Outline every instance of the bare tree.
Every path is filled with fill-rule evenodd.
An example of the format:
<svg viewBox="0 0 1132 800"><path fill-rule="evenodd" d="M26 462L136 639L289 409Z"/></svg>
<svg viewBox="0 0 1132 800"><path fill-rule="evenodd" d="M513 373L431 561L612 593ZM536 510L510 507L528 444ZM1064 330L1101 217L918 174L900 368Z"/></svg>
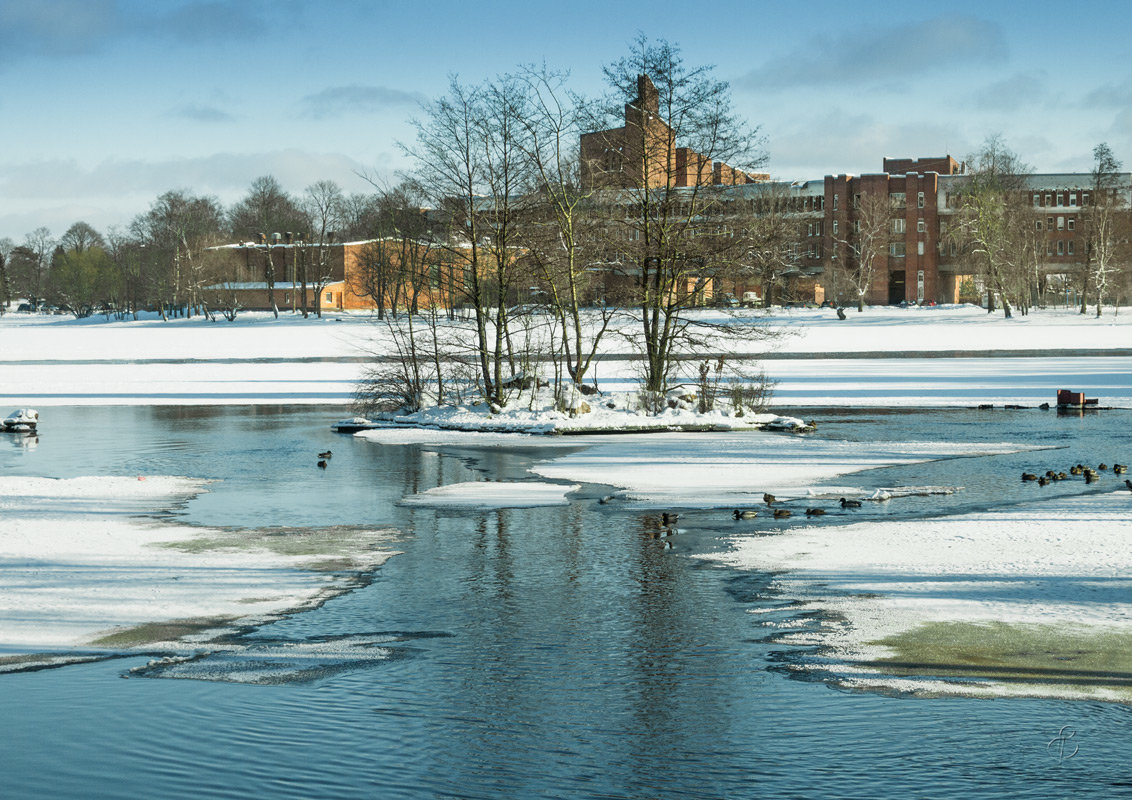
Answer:
<svg viewBox="0 0 1132 800"><path fill-rule="evenodd" d="M1121 213L1126 205L1126 188L1120 186L1122 165L1105 142L1094 147L1094 165L1091 175L1092 179L1090 202L1084 211L1086 257L1084 262L1081 313L1085 313L1087 300L1086 289L1091 281L1096 301L1096 316L1101 316L1104 302L1118 267L1121 246L1128 236L1127 216Z"/></svg>
<svg viewBox="0 0 1132 800"><path fill-rule="evenodd" d="M615 313L615 307L604 303L586 312L587 301L593 300L593 263L599 256L599 216L593 200L595 186L582 178L577 143L587 120L593 117L585 102L565 89L566 73L550 71L545 67L524 67L517 76L527 89L525 96L518 96L525 105L519 115L527 133L519 141L529 157L536 177L535 200L538 210L528 215L521 236L549 307L558 320L558 340L567 372L574 384L582 384L595 358L601 341Z"/></svg>
<svg viewBox="0 0 1132 800"><path fill-rule="evenodd" d="M446 220L448 231L444 247L454 268L465 277L460 286L465 302L473 309L476 330L474 348L485 399L501 407L506 401L504 364L510 362L508 346L508 299L520 274L516 253L516 223L531 185L529 159L518 143L524 129L517 112L522 106L515 97L521 88L513 78L474 87L463 86L453 77L447 95L428 106L425 120L416 121L417 142L405 150L415 163L414 178Z"/></svg>
<svg viewBox="0 0 1132 800"><path fill-rule="evenodd" d="M315 306L317 316L322 316L322 291L333 279L333 257L332 248L337 238L342 216L344 196L337 183L323 179L305 188L302 205L311 227L308 251L313 272L313 286L316 297ZM304 275L303 294L305 299L306 283ZM304 302L304 316L306 311Z"/></svg>
<svg viewBox="0 0 1132 800"><path fill-rule="evenodd" d="M607 129L600 157L605 163L588 163L589 170L601 170L616 190L607 200L617 208L616 215L625 235L617 238L624 274L635 283L634 300L644 358L643 389L648 396L662 396L669 385L671 372L681 347L699 345L688 310L703 300L705 289L742 257L743 250L723 216L726 180L707 180L704 172L718 163L732 177L760 165L764 160L757 131L733 114L728 83L713 78L711 67L686 67L676 46L662 40L653 44L642 36L634 45L632 54L604 68L605 77L619 99L631 98L625 107L624 128ZM685 160L683 173L678 159L681 153Z"/></svg>
<svg viewBox="0 0 1132 800"><path fill-rule="evenodd" d="M1010 318L1012 300L1024 304L1030 293L1028 282L1034 254L1033 219L1026 197L1026 178L1032 170L997 135L988 137L979 151L967 158L971 169L960 190L958 211L954 225L949 230L949 237L961 245L964 257L983 279L989 294L988 312L993 311L995 294L1001 299L1004 315Z"/></svg>
<svg viewBox="0 0 1132 800"><path fill-rule="evenodd" d="M158 303L164 320L169 312L190 314L200 307L200 293L208 279L205 266L198 257L202 250L220 240L222 213L219 205L214 198L192 196L182 191L169 191L160 196L146 213L138 216L131 224L131 231L136 240L145 247L145 263L151 297Z"/></svg>
<svg viewBox="0 0 1132 800"><path fill-rule="evenodd" d="M770 307L787 274L797 269L799 262L799 222L791 207L791 197L781 184L767 184L757 187L757 192L744 205L741 200L734 205L743 205L743 210L733 215L744 252L733 273L737 279L749 280L758 284L761 290L763 307Z"/></svg>
<svg viewBox="0 0 1132 800"><path fill-rule="evenodd" d="M865 304L865 298L874 283L877 265L887 263L891 234L893 230L892 203L887 195L869 193L863 195L854 208L848 236L845 240L848 246L848 257L840 262L838 268L847 284L856 296L857 312L863 312Z"/></svg>

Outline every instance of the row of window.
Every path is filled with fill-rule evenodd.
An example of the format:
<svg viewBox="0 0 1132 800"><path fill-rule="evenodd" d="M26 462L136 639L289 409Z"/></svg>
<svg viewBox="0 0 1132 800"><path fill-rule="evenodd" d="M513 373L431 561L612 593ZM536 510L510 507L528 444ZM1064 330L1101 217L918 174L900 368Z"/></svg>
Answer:
<svg viewBox="0 0 1132 800"><path fill-rule="evenodd" d="M1048 207L1052 206L1061 207L1077 207L1079 198L1082 206L1089 205L1089 192L1074 189L1068 191L1046 192L1033 192L1032 197L1033 207Z"/></svg>
<svg viewBox="0 0 1132 800"><path fill-rule="evenodd" d="M1075 230L1075 217L1067 217L1061 216L1055 217L1051 216L1047 218L1045 225L1045 230L1054 230L1056 225L1056 230L1066 230L1071 231ZM1040 219L1036 221L1036 230L1040 231L1043 230L1043 224Z"/></svg>

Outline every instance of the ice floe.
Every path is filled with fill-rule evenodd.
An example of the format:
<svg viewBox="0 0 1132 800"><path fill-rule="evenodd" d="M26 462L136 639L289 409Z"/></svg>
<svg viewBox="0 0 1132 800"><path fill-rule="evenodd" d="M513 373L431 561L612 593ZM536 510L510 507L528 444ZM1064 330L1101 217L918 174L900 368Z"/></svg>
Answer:
<svg viewBox="0 0 1132 800"><path fill-rule="evenodd" d="M183 639L206 640L217 630L264 622L296 608L310 607L351 586L360 572L374 568L390 556L388 531L372 530L284 531L272 532L200 528L153 517L205 489L206 481L168 476L95 476L67 479L0 477L0 661L8 668L19 668L19 655L68 648L127 648Z"/></svg>
<svg viewBox="0 0 1132 800"><path fill-rule="evenodd" d="M568 504L567 495L579 489L580 485L539 482L466 482L437 487L404 498L401 502L407 505L495 509L561 505Z"/></svg>

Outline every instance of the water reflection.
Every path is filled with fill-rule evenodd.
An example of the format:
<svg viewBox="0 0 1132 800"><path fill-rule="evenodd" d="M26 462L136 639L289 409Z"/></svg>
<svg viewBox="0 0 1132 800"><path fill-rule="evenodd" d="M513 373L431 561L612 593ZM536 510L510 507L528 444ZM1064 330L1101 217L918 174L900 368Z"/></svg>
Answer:
<svg viewBox="0 0 1132 800"><path fill-rule="evenodd" d="M243 636L213 664L220 674L258 677L257 664L274 663L312 680L263 685L187 680L119 680L149 658L0 679L0 701L12 731L2 759L6 790L16 796L412 797L941 796L1018 796L1040 783L1043 793L1114 796L1114 783L1128 779L1127 709L1045 701L906 700L842 693L768 672L786 647L765 638L766 609L782 603L770 593L770 576L709 567L686 556L715 549L736 529L763 536L806 520L733 522L729 509L683 513L676 534L659 538L657 514L598 504L603 489L587 489L568 506L480 511L399 506L397 500L439 485L472 480L521 478L538 453L383 447L328 433L341 409L51 409L35 450L0 446L0 469L8 474L53 475L160 473L215 479L209 490L178 512L187 523L257 528L350 525L397 527L399 551L363 588ZM1049 415L883 414L873 411L822 422L818 435L851 439L1028 440L1062 448L1047 457L1068 464L1131 450L1126 416L1062 420ZM867 504L866 515L912 519L1000 502L1023 491L1015 475L1048 455L1016 454L909 465L854 476L860 487L963 484L958 494ZM1045 759L1041 749L1064 723L1082 728L1084 756L1065 769ZM326 471L317 470L313 456L329 448L335 453ZM340 658L326 668L320 647L337 645ZM823 526L853 521L829 514Z"/></svg>

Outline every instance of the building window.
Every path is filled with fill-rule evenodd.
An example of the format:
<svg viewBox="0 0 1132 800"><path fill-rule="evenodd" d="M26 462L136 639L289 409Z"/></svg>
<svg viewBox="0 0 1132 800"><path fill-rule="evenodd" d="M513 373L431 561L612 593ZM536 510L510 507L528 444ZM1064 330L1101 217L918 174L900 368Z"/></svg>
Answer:
<svg viewBox="0 0 1132 800"><path fill-rule="evenodd" d="M806 234L810 237L814 237L814 224L809 222L808 227L808 234Z"/></svg>
<svg viewBox="0 0 1132 800"><path fill-rule="evenodd" d="M917 199L917 207L921 209L925 207L925 192L919 192Z"/></svg>
<svg viewBox="0 0 1132 800"><path fill-rule="evenodd" d="M833 196L833 209L834 211L838 210L839 195L835 194Z"/></svg>
<svg viewBox="0 0 1132 800"><path fill-rule="evenodd" d="M1064 230L1065 224L1065 217L1061 216L1057 216L1057 228L1060 232L1060 230Z"/></svg>
<svg viewBox="0 0 1132 800"><path fill-rule="evenodd" d="M838 220L834 219L832 222L832 232L834 236L838 235L839 225Z"/></svg>
<svg viewBox="0 0 1132 800"><path fill-rule="evenodd" d="M891 204L895 208L906 208L906 193L902 192L896 192L889 195Z"/></svg>
<svg viewBox="0 0 1132 800"><path fill-rule="evenodd" d="M1054 217L1047 217L1047 230L1054 230Z"/></svg>
<svg viewBox="0 0 1132 800"><path fill-rule="evenodd" d="M325 299L328 303L333 301L333 293L331 292L327 292L325 298Z"/></svg>
<svg viewBox="0 0 1132 800"><path fill-rule="evenodd" d="M1052 242L1046 241L1046 256L1052 256L1053 252L1053 247Z"/></svg>
<svg viewBox="0 0 1132 800"><path fill-rule="evenodd" d="M926 233L926 225L925 220L919 219L917 222L917 233Z"/></svg>
<svg viewBox="0 0 1132 800"><path fill-rule="evenodd" d="M1069 193L1069 207L1077 207L1077 195L1076 191L1074 191Z"/></svg>
<svg viewBox="0 0 1132 800"><path fill-rule="evenodd" d="M902 258L905 257L906 253L905 243L901 242L894 242L890 244L889 252L892 257Z"/></svg>
<svg viewBox="0 0 1132 800"><path fill-rule="evenodd" d="M1038 231L1042 231L1044 227L1042 221L1037 219L1036 224L1036 230Z"/></svg>
<svg viewBox="0 0 1132 800"><path fill-rule="evenodd" d="M1067 254L1072 256L1074 253L1074 241L1070 239L1067 243Z"/></svg>
<svg viewBox="0 0 1132 800"><path fill-rule="evenodd" d="M1057 240L1057 255L1064 255L1064 240Z"/></svg>
<svg viewBox="0 0 1132 800"><path fill-rule="evenodd" d="M1072 231L1075 229L1075 218L1070 216L1067 220L1067 230Z"/></svg>
<svg viewBox="0 0 1132 800"><path fill-rule="evenodd" d="M924 255L924 241L917 241L917 253L920 257Z"/></svg>
<svg viewBox="0 0 1132 800"><path fill-rule="evenodd" d="M1082 192L1081 201L1081 206L1087 206L1089 202L1089 192Z"/></svg>
<svg viewBox="0 0 1132 800"><path fill-rule="evenodd" d="M1040 193L1034 193L1032 198L1034 207L1040 207Z"/></svg>
<svg viewBox="0 0 1132 800"><path fill-rule="evenodd" d="M892 220L893 233L902 234L906 232L906 221L902 218L896 218Z"/></svg>
<svg viewBox="0 0 1132 800"><path fill-rule="evenodd" d="M1051 205L1052 195L1048 191L1045 195L1044 204L1047 207Z"/></svg>
<svg viewBox="0 0 1132 800"><path fill-rule="evenodd" d="M1056 204L1059 208L1064 205L1064 193L1059 191L1056 195Z"/></svg>

